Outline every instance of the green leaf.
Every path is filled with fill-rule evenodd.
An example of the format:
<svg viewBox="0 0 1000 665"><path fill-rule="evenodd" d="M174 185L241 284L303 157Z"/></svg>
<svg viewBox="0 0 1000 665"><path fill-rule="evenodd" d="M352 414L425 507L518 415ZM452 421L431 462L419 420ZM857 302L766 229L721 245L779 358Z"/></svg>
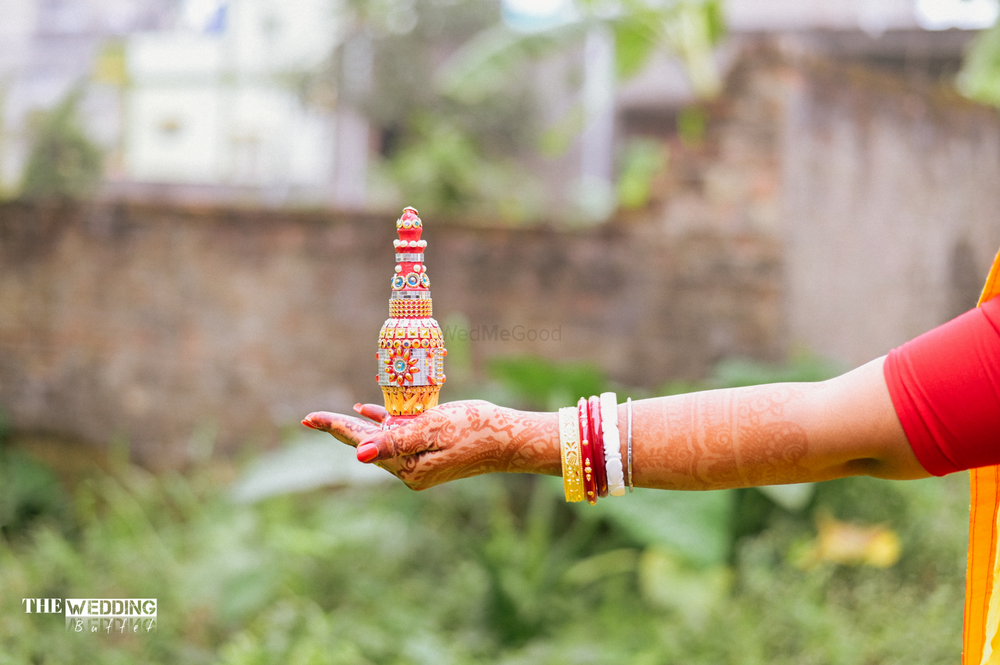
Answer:
<svg viewBox="0 0 1000 665"><path fill-rule="evenodd" d="M500 24L482 31L467 42L447 60L437 73L438 84L443 93L465 104L472 104L482 101L490 95L503 90L524 65L530 61L564 49L566 44L582 37L584 26L579 23L570 23L539 33L518 33Z"/></svg>
<svg viewBox="0 0 1000 665"><path fill-rule="evenodd" d="M726 35L728 31L725 17L725 13L722 6L722 2L714 0L709 0L702 3L706 17L710 42L714 45L719 43Z"/></svg>
<svg viewBox="0 0 1000 665"><path fill-rule="evenodd" d="M1000 22L991 28L980 32L973 41L958 77L958 86L962 94L974 100L1000 107Z"/></svg>
<svg viewBox="0 0 1000 665"><path fill-rule="evenodd" d="M245 471L233 486L230 497L236 502L251 503L273 496L307 491L326 486L345 485L364 485L382 483L393 480L392 476L373 466L357 464L353 449L331 439L328 435L304 433L299 436L297 441L283 448L264 454Z"/></svg>
<svg viewBox="0 0 1000 665"><path fill-rule="evenodd" d="M488 368L490 376L509 389L512 394L523 400L532 408L544 409L556 405L567 405L582 395L600 394L606 386L606 380L600 369L588 363L556 363L540 358L527 356L523 357L497 358L491 361Z"/></svg>
<svg viewBox="0 0 1000 665"><path fill-rule="evenodd" d="M539 148L543 155L550 158L555 158L564 154L573 143L585 124L585 115L582 105L577 103L557 122L543 132L539 140Z"/></svg>
<svg viewBox="0 0 1000 665"><path fill-rule="evenodd" d="M676 11L665 25L668 42L684 62L691 83L696 95L701 98L713 98L722 91L722 79L713 57L714 41L719 31L715 14L710 8L710 3L696 2L684 2L677 6Z"/></svg>
<svg viewBox="0 0 1000 665"><path fill-rule="evenodd" d="M778 505L791 512L800 512L808 505L815 493L815 483L799 483L797 484L763 486L756 488L762 493Z"/></svg>
<svg viewBox="0 0 1000 665"><path fill-rule="evenodd" d="M629 142L622 154L617 185L619 204L626 209L638 209L647 204L652 194L652 182L667 166L667 155L666 146L661 142L648 139L640 139Z"/></svg>
<svg viewBox="0 0 1000 665"><path fill-rule="evenodd" d="M645 599L655 606L677 612L692 629L702 627L713 609L725 601L732 584L732 571L721 565L700 570L690 569L669 552L656 548L649 548L642 556L639 567L640 588Z"/></svg>
<svg viewBox="0 0 1000 665"><path fill-rule="evenodd" d="M668 549L695 566L719 565L725 562L729 546L729 525L733 499L730 490L697 492L636 489L634 493L620 499L612 498L599 501L596 505L577 504L589 514L597 513L611 520L645 545Z"/></svg>
<svg viewBox="0 0 1000 665"><path fill-rule="evenodd" d="M94 193L103 175L103 155L100 147L88 137L79 117L78 107L82 89L74 89L53 109L40 114L36 119L30 151L22 180L22 195L31 198L84 197Z"/></svg>
<svg viewBox="0 0 1000 665"><path fill-rule="evenodd" d="M628 19L616 22L612 25L615 41L615 60L616 72L619 79L626 79L639 73L645 66L657 45L655 32L651 31L646 23L640 21Z"/></svg>

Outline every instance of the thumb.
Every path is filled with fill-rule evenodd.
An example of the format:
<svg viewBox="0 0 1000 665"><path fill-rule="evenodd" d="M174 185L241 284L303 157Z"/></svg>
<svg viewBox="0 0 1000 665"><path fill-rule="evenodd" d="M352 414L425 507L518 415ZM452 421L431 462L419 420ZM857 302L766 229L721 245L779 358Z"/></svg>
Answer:
<svg viewBox="0 0 1000 665"><path fill-rule="evenodd" d="M434 450L438 448L428 435L429 428L412 424L378 432L360 443L357 448L357 457L359 461L367 463Z"/></svg>

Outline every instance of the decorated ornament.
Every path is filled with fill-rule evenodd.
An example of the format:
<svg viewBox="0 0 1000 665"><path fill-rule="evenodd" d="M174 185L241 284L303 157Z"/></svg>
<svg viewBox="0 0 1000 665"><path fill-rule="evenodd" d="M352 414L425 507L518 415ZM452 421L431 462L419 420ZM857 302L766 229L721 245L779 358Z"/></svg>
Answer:
<svg viewBox="0 0 1000 665"><path fill-rule="evenodd" d="M444 335L437 321L431 317L432 304L423 252L427 242L420 239L422 223L414 208L408 206L395 224L400 238L393 242L396 252L396 266L391 281L390 317L383 326L379 334L377 357L378 367L377 379L384 396L385 406L390 415L383 426L392 428L402 419L416 416L437 405L440 388L445 380L443 361L447 351L444 346Z"/></svg>

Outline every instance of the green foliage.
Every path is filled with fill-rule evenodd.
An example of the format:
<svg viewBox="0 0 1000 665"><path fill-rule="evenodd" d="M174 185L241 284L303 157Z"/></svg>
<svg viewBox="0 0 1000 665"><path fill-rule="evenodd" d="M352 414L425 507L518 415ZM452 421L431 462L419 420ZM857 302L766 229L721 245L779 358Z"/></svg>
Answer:
<svg viewBox="0 0 1000 665"><path fill-rule="evenodd" d="M383 161L375 170L373 197L386 204L403 201L428 212L458 212L496 216L515 222L538 218L547 196L519 165L540 150L544 156L563 152L584 126L578 105L567 112L563 120L548 128L537 126L533 97L534 69L540 61L578 49L595 28L614 36L616 71L622 79L638 73L656 50L665 50L684 60L695 90L707 98L721 90L721 81L712 59L712 48L725 32L719 0L673 0L660 3L591 1L578 3L578 18L539 32L519 32L501 22L500 3L484 0L414 0L398 3L376 0L349 1L348 37L327 68L309 77L304 96L330 97L323 92L335 78L339 101L362 110L381 132ZM621 192L626 207L647 198L649 161L626 155ZM367 68L354 62L351 52L371 54L371 75L362 74Z"/></svg>
<svg viewBox="0 0 1000 665"><path fill-rule="evenodd" d="M792 355L786 364L778 365L742 358L727 358L717 364L711 376L703 381L695 382L673 381L663 384L656 394L671 395L709 389L732 388L780 382L814 382L829 379L841 373L843 369L836 364L807 352L800 352Z"/></svg>
<svg viewBox="0 0 1000 665"><path fill-rule="evenodd" d="M331 76L337 79L338 101L359 109L382 134L381 159L374 172L375 196L387 204L404 202L425 212L483 214L519 221L536 216L537 187L514 165L533 140L534 128L529 119L533 116L527 79L468 98L449 97L441 91L438 71L442 53L457 49L467 39L500 21L499 4L482 0L454 0L447 3L427 0L398 3L375 0L356 0L349 3L348 36L325 70L317 75L312 85L324 85ZM354 62L370 57L370 74L359 73L369 67ZM359 58L358 51L369 54Z"/></svg>
<svg viewBox="0 0 1000 665"><path fill-rule="evenodd" d="M958 87L962 93L972 99L995 106L1000 106L1000 22L991 28L980 32L976 37L967 53L958 77Z"/></svg>
<svg viewBox="0 0 1000 665"><path fill-rule="evenodd" d="M690 80L697 95L704 98L712 98L721 91L721 79L712 59L712 48L725 35L725 24L721 3L716 0L685 0L655 4L639 0L629 0L620 4L623 9L610 20L615 37L616 50L615 57L618 74L622 78L627 78L641 71L651 54L657 50L666 51L679 57L684 63ZM598 7L605 3L595 1L588 4Z"/></svg>
<svg viewBox="0 0 1000 665"><path fill-rule="evenodd" d="M64 518L66 510L66 498L58 480L48 467L21 453L6 450L0 447L0 495L0 534L11 539L20 537L37 523L49 521L59 522Z"/></svg>
<svg viewBox="0 0 1000 665"><path fill-rule="evenodd" d="M350 449L324 438L344 459L331 463L315 443L293 446L258 460L231 490L220 485L211 469L154 476L119 459L114 473L92 475L79 484L62 508L44 507L13 530L0 530L0 640L3 664L119 662L254 664L547 664L578 663L799 664L942 663L960 654L968 500L967 474L904 483L854 477L816 485L806 508L790 510L755 490L676 492L642 490L592 506L565 503L558 477L482 476L415 494L373 466L350 470ZM157 597L159 629L147 635L81 635L65 631L61 615L25 614L18 601L28 597ZM903 557L890 569L847 567L819 560L804 568L799 554L814 538L819 514L858 524L883 524L900 536ZM521 358L493 362L493 375L529 404L570 403L564 396L599 393L607 383L594 367ZM51 474L29 458L0 467L0 516L41 496L61 494ZM756 380L810 380L824 378L833 370L815 358L800 355L787 368L735 361L721 364L711 382L741 386Z"/></svg>
<svg viewBox="0 0 1000 665"><path fill-rule="evenodd" d="M728 388L783 382L814 382L829 379L841 373L841 368L824 359L808 353L801 353L792 356L789 363L784 365L774 365L757 361L736 358L723 360L717 365L711 381L715 387Z"/></svg>
<svg viewBox="0 0 1000 665"><path fill-rule="evenodd" d="M682 110L677 119L677 127L679 136L684 144L691 147L696 147L700 146L705 136L707 129L707 117L705 111L697 105L689 106Z"/></svg>
<svg viewBox="0 0 1000 665"><path fill-rule="evenodd" d="M643 207L650 201L654 179L664 171L667 165L667 155L665 146L659 141L644 139L633 141L625 146L620 162L617 186L619 203L625 209L637 209Z"/></svg>
<svg viewBox="0 0 1000 665"><path fill-rule="evenodd" d="M625 501L602 501L594 506L580 504L578 510L599 514L647 547L654 547L670 553L673 559L696 568L714 567L724 563L730 558L732 543L730 533L734 500L734 494L729 491L697 492L662 491L637 488Z"/></svg>
<svg viewBox="0 0 1000 665"><path fill-rule="evenodd" d="M6 412L0 407L0 451L2 451L5 444L7 444L11 434L11 428L10 419Z"/></svg>
<svg viewBox="0 0 1000 665"><path fill-rule="evenodd" d="M536 357L526 356L522 357L498 358L490 361L488 371L490 377L509 390L513 397L525 408L540 410L549 410L575 403L580 396L600 394L608 384L603 372L594 365L587 363L557 363Z"/></svg>
<svg viewBox="0 0 1000 665"><path fill-rule="evenodd" d="M471 136L446 120L418 113L412 121L413 132L385 163L383 167L399 199L415 203L425 210L445 213L488 214L514 221L532 217L536 211L532 204L534 184L526 179L508 162L487 159ZM536 192L535 200L540 198L540 193Z"/></svg>
<svg viewBox="0 0 1000 665"><path fill-rule="evenodd" d="M611 35L614 48L615 69L619 79L626 79L640 72L655 51L667 51L683 60L696 94L709 99L721 91L722 81L712 58L713 47L725 33L720 3L714 0L669 1L662 3L649 3L642 0L609 3L602 0L577 2L577 18L537 32L519 32L503 24L492 25L468 41L444 64L438 77L444 92L450 97L467 103L482 100L487 95L523 84L524 73L535 63L579 47L594 30ZM666 167L662 146L648 144L627 146L622 156L616 202L626 208L639 208L649 201L651 180ZM585 115L579 102L564 113L562 119L538 134L538 146L542 154L551 157L561 154L569 147L585 125ZM584 186L583 194L592 196L597 190ZM595 209L602 210L607 206L598 204ZM594 215L599 219L605 216L604 212Z"/></svg>
<svg viewBox="0 0 1000 665"><path fill-rule="evenodd" d="M721 90L721 81L712 60L712 49L725 33L724 18L719 0L674 0L658 3L635 0L610 3L604 0L589 0L577 4L577 19L537 32L519 32L501 24L491 25L466 43L445 65L441 78L445 92L457 98L469 100L477 99L487 91L499 90L516 81L526 64L579 45L593 28L606 28L614 37L616 71L620 79L626 79L640 72L656 50L668 52L681 58L685 64L695 90L700 96L711 97Z"/></svg>
<svg viewBox="0 0 1000 665"><path fill-rule="evenodd" d="M52 110L40 114L35 120L32 143L21 187L22 196L33 198L84 197L93 193L100 182L103 172L103 157L100 148L88 138L79 120L77 109L81 92L74 91Z"/></svg>
<svg viewBox="0 0 1000 665"><path fill-rule="evenodd" d="M587 24L579 21L566 24L558 25L541 32L529 33L518 32L501 23L491 24L463 44L444 64L438 73L438 80L444 93L465 103L478 103L517 84L517 80L532 63L565 50L570 46L582 41L586 36Z"/></svg>
<svg viewBox="0 0 1000 665"><path fill-rule="evenodd" d="M280 663L384 664L439 663L721 663L935 663L956 660L960 651L967 488L965 475L900 484L861 478L822 484L816 504L843 519L887 521L904 541L904 557L894 569L880 570L822 565L804 570L792 565L790 552L813 532L809 517L777 513L757 535L742 540L729 564L688 558L673 532L715 517L681 504L663 513L639 494L599 503L597 507L635 503L635 528L625 528L609 513L563 503L558 478L482 477L414 494L397 483L278 496L252 504L232 503L207 469L186 477L121 467L114 475L93 475L74 489L69 527L42 521L16 539L0 538L0 635L3 663L221 663L234 665ZM62 615L24 614L20 598L37 597L156 597L158 602L158 631L143 635L82 635L64 631ZM686 498L699 495L662 492L657 496Z"/></svg>

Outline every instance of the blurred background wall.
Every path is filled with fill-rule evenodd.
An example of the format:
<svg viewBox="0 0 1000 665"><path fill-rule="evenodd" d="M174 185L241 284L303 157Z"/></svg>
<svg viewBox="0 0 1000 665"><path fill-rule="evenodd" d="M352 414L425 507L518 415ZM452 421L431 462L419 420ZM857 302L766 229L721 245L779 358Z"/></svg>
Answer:
<svg viewBox="0 0 1000 665"><path fill-rule="evenodd" d="M0 306L6 314L0 324L0 401L18 429L47 431L94 441L128 440L139 459L154 465L182 465L201 436L229 450L246 441L273 442L279 425L294 423L316 409L349 410L356 401L381 402L373 362L378 330L388 315L394 223L384 216L98 204L59 207L16 203L0 207ZM434 221L425 233L435 312L454 351L461 329L477 366L492 357L531 354L557 361L592 360L618 381L657 386L671 377L702 377L719 358L740 355L780 360L782 351L780 247L768 238L697 233L671 239L653 231L649 222L617 223L579 234L547 229L477 228Z"/></svg>
<svg viewBox="0 0 1000 665"><path fill-rule="evenodd" d="M995 109L958 94L953 84L976 32L997 20L995 2L778 3L732 0L725 7L725 31L715 35L708 3L703 54L681 38L673 55L651 52L628 77L615 75L626 33L609 29L572 31L573 20L534 14L517 2L397 3L379 13L364 3L217 1L7 0L0 38L3 120L0 129L0 388L0 405L18 431L50 432L94 442L129 441L138 459L155 466L179 466L209 440L225 451L252 440L266 444L310 410L376 400L373 348L389 294L391 225L402 205L418 206L425 221L436 318L453 329L546 331L559 340L472 341L468 369L474 377L492 357L532 355L552 361L590 361L621 385L652 390L670 381L703 378L722 358L747 357L776 363L804 350L849 367L866 361L972 306L1000 239L1000 122ZM545 20L579 39L549 40Z"/></svg>

